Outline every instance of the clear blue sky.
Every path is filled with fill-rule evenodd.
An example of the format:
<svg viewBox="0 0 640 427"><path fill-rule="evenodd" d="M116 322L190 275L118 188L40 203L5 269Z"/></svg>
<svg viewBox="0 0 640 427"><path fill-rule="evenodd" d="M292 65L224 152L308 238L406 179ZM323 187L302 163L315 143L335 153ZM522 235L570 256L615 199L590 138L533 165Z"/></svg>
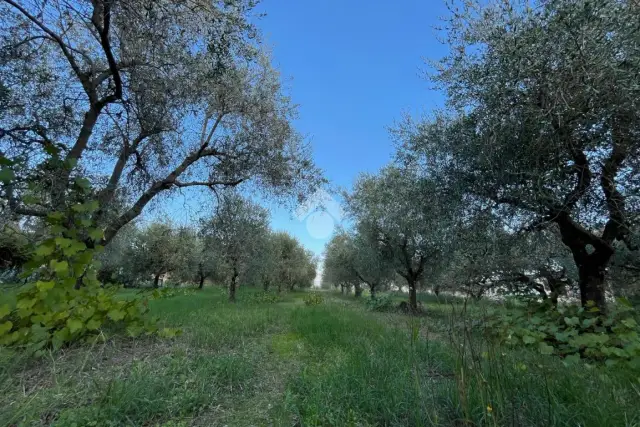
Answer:
<svg viewBox="0 0 640 427"><path fill-rule="evenodd" d="M375 172L391 160L394 149L387 130L405 112L418 114L442 105L444 96L429 89L430 85L422 76L426 58L437 59L446 54L446 47L439 43L433 28L446 13L443 0L397 0L392 2L377 0L323 0L317 1L263 0L258 9L267 15L257 21L265 42L271 48L275 64L281 71L294 102L300 105L296 127L312 142L315 161L334 185L349 189L360 171ZM272 226L276 229L289 231L310 249L320 255L329 237L312 236L307 226L325 229L331 224L316 224L313 219L301 220L282 208L272 207ZM176 200L172 208L182 203Z"/></svg>
<svg viewBox="0 0 640 427"><path fill-rule="evenodd" d="M386 129L406 111L416 115L442 105L443 95L430 90L430 85L422 76L425 58L438 59L446 53L446 47L439 43L433 28L446 13L443 0L397 0L392 2L377 0L324 0L318 1L264 0L258 9L268 14L258 22L267 44L272 47L274 60L284 77L290 77L289 88L294 101L300 105L300 118L297 122L298 130L309 137L313 145L315 160L334 184L349 189L359 172L375 172L387 163L393 154L393 146ZM280 208L273 211L273 227L293 232L310 250L320 254L327 240L311 237L305 224Z"/></svg>

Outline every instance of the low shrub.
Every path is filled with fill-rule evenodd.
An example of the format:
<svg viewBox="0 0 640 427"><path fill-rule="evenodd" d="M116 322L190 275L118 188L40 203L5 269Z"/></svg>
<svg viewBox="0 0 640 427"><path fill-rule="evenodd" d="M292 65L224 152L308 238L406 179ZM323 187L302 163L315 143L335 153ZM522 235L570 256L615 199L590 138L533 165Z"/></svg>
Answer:
<svg viewBox="0 0 640 427"><path fill-rule="evenodd" d="M392 311L394 307L393 301L390 296L386 294L382 294L370 299L366 300L366 306L368 310L373 311L381 312Z"/></svg>
<svg viewBox="0 0 640 427"><path fill-rule="evenodd" d="M306 294L303 299L305 305L310 306L318 305L323 303L324 299L322 295L320 293L316 292L312 292L307 294Z"/></svg>
<svg viewBox="0 0 640 427"><path fill-rule="evenodd" d="M159 331L155 321L147 316L148 309L146 300L137 298L130 300L116 298L117 287L105 288L101 286L96 273L100 263L95 260L95 255L103 250L100 244L104 230L92 226L91 214L99 208L97 202L89 201L71 206L70 212L51 212L47 218L51 235L37 245L29 262L25 264L24 276L36 278L18 293L15 303L0 306L0 345L17 346L38 354L43 354L46 348L57 348L78 340L103 337L104 329L124 329L129 336L137 336L143 333L159 333L168 337L177 335L179 330L165 329Z"/></svg>
<svg viewBox="0 0 640 427"><path fill-rule="evenodd" d="M569 364L583 360L588 363L603 363L610 365L625 363L640 369L640 329L636 319L637 315L631 304L623 297L609 312L603 313L595 306L582 307L573 305L554 308L544 303L531 304L527 309L514 309L504 313L489 313L483 324L484 332L490 337L508 345L538 348L539 353L560 356Z"/></svg>
<svg viewBox="0 0 640 427"><path fill-rule="evenodd" d="M407 301L403 301L398 304L397 309L399 312L407 314L419 314L424 313L423 305L419 300L417 303L417 307L414 309Z"/></svg>

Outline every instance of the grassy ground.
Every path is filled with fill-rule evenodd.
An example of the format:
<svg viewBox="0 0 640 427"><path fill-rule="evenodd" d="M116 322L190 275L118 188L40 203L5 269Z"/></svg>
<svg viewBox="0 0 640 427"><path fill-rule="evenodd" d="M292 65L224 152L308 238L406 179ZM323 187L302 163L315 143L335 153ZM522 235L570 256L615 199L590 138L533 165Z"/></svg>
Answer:
<svg viewBox="0 0 640 427"><path fill-rule="evenodd" d="M416 318L398 314L371 313L352 298L324 293L325 301L318 306L305 306L302 293L288 294L278 303L260 302L252 289L240 289L238 304L228 304L221 289L207 289L192 295L181 295L152 302L152 310L168 326L183 328L184 334L173 340L112 338L93 347L80 346L53 353L43 359L28 359L3 349L0 355L0 425L113 426L443 426L640 426L640 374L608 368L565 367L559 360L531 353L487 347L475 338L456 333L456 316L451 313L462 308L455 300L447 302L423 299L428 315Z"/></svg>

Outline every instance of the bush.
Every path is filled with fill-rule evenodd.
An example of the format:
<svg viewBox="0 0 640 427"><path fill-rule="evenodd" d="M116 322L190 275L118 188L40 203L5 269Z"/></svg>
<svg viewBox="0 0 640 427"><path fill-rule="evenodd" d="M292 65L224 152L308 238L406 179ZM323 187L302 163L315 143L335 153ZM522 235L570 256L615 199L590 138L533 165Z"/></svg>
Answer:
<svg viewBox="0 0 640 427"><path fill-rule="evenodd" d="M306 294L303 299L305 305L310 306L318 305L323 303L324 299L322 295L320 293L316 292L312 292L307 294Z"/></svg>
<svg viewBox="0 0 640 427"><path fill-rule="evenodd" d="M93 258L103 249L99 244L104 232L99 228L92 228L91 214L97 210L98 202L90 201L72 206L70 213L54 212L49 214L47 220L50 226L51 236L38 244L30 260L25 266L25 277L36 277L37 281L29 283L17 296L16 304L0 306L0 345L19 346L41 355L46 347L58 348L66 344L83 339L100 337L105 328L118 328L126 330L128 335L135 336L145 333L158 333L156 322L146 316L148 309L146 300L135 299L127 300L116 298L117 287L103 289L97 279L96 271L99 265ZM179 331L165 328L159 333L168 337L176 335Z"/></svg>
<svg viewBox="0 0 640 427"><path fill-rule="evenodd" d="M556 309L545 303L532 304L526 309L516 309L500 314L490 313L484 324L484 331L490 337L512 346L523 346L535 348L542 354L556 355L565 359L565 363L574 363L581 360L612 365L623 362L640 369L640 328L635 318L637 314L630 303L626 299L620 298L617 305L606 314L601 313L597 307L561 306Z"/></svg>
<svg viewBox="0 0 640 427"><path fill-rule="evenodd" d="M367 309L371 311L384 312L393 310L393 302L391 298L388 294L383 294L373 298L366 300L366 305Z"/></svg>

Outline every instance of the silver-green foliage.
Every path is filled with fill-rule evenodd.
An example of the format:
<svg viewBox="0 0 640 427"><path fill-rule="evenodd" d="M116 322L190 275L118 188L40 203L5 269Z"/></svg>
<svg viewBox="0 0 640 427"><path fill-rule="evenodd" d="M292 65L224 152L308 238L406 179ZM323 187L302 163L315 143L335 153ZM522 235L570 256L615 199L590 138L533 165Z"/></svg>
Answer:
<svg viewBox="0 0 640 427"><path fill-rule="evenodd" d="M14 162L11 168L2 167L2 174L16 176L11 185L0 187L1 206L15 214L44 217L50 208L61 209L70 203L68 191L75 175L82 175L90 180L101 207L96 218L106 225L105 241L111 240L120 228L138 216L149 202L161 193L182 188L222 188L250 181L258 188L276 196L304 198L320 181L320 175L311 160L309 148L291 124L297 110L282 88L280 78L260 44L259 34L251 22L254 0L207 1L129 0L74 2L35 0L24 1L2 0L0 4L2 49L0 53L0 148ZM59 168L42 161L44 153L57 153L68 168ZM111 218L107 213L114 203L127 200Z"/></svg>
<svg viewBox="0 0 640 427"><path fill-rule="evenodd" d="M579 271L582 303L592 300L604 308L604 277L617 240L633 246L630 227L637 217L640 148L638 110L640 91L637 83L640 70L640 36L637 4L631 1L593 0L553 0L533 3L522 0L487 3L469 0L456 3L446 24L444 34L451 53L435 64L431 79L447 93L449 112L421 122L406 121L397 131L401 143L400 158L462 191L477 203L488 203L514 227L536 227L553 223L559 228L562 240L572 253Z"/></svg>

